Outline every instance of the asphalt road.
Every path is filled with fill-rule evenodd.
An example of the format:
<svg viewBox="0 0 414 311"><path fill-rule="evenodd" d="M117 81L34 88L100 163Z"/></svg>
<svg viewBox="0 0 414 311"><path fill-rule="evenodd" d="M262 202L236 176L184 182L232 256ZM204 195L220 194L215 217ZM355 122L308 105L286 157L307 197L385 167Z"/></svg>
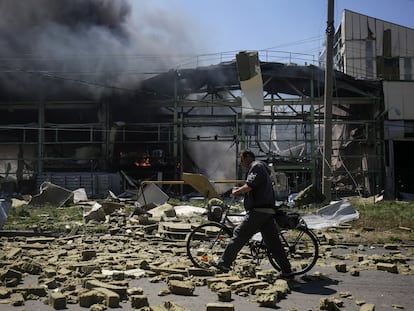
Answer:
<svg viewBox="0 0 414 311"><path fill-rule="evenodd" d="M342 310L353 311L360 311L357 301L364 301L371 304L375 304L375 311L384 311L395 310L395 307L400 306L407 310L414 310L413 303L414 275L406 275L374 270L362 270L359 276L353 276L348 272L337 272L335 268L324 262L320 262L309 274L305 280L299 277L288 282L292 292L277 304L278 310L297 310L301 311L320 310L319 306L321 298L329 298L333 297L340 298L343 302ZM212 302L218 302L217 295L205 286L201 287L196 287L193 296L168 295L159 297L159 292L167 288L165 282L153 283L149 282L149 277L129 281L130 287L142 287L148 298L150 305L160 305L167 301L172 301L190 310L202 311L206 309L205 304ZM259 307L259 303L252 301L256 296L241 297L233 293L231 302L237 311L266 310L273 310L270 308ZM23 307L15 307L5 304L0 304L0 311L19 310L31 311L38 310L55 310L39 301L28 300ZM132 310L130 302L122 302L119 309L125 311ZM77 305L67 304L67 310L88 310ZM413 267L413 249L409 248L407 252L412 259L407 263ZM36 284L36 278L27 278L25 285ZM383 250L371 250L371 253L381 253ZM350 297L341 297L344 293L351 293ZM319 271L325 277L316 277ZM352 249L338 250L349 253Z"/></svg>

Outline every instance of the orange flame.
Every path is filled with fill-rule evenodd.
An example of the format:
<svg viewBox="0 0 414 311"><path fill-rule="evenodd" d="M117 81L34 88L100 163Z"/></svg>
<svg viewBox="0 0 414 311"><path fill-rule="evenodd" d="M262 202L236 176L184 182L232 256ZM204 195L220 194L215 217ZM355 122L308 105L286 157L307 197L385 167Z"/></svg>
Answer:
<svg viewBox="0 0 414 311"><path fill-rule="evenodd" d="M141 162L136 161L134 164L139 167L147 167L151 166L151 165L149 157L145 157Z"/></svg>

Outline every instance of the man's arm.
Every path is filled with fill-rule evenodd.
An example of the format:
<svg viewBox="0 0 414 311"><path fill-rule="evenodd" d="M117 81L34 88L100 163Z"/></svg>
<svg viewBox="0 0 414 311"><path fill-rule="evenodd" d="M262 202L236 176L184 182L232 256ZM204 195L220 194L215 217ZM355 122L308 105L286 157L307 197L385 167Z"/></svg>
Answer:
<svg viewBox="0 0 414 311"><path fill-rule="evenodd" d="M252 190L253 188L249 186L246 184L242 185L244 186L238 187L234 187L232 190L232 195L234 196L238 196L238 195L246 193Z"/></svg>

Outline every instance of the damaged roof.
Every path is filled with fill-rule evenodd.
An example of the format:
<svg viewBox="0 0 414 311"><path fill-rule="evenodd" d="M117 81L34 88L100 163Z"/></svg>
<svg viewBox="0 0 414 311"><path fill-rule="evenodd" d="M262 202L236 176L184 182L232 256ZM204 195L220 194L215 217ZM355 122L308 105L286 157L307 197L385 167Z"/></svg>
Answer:
<svg viewBox="0 0 414 311"><path fill-rule="evenodd" d="M48 75L17 72L5 72L0 75L0 101L27 100L83 100L92 99L97 100L104 97L112 97L118 101L132 101L137 98L151 101L151 98L173 98L176 94L182 98L193 93L201 93L216 94L221 91L228 90L240 90L240 85L236 61L224 62L219 64L189 69L170 70L144 80L133 88L111 87L110 76L103 84L89 83L75 79L55 78ZM324 70L314 65L296 65L273 62L260 62L264 91L269 94L289 94L299 96L311 96L318 97L324 95ZM359 80L338 71L334 71L333 97L378 97L381 93L381 85L380 81Z"/></svg>
<svg viewBox="0 0 414 311"><path fill-rule="evenodd" d="M236 90L240 89L240 84L237 69L236 61L232 61L209 66L190 69L171 70L143 81L140 89L144 92L162 96L174 96L175 90L179 96L183 96L193 93L208 93L213 94L225 90ZM324 92L324 70L316 66L312 65L303 66L286 64L274 62L261 62L261 69L264 91L270 94L288 94L300 96L322 96ZM333 92L335 97L366 97L379 96L381 88L380 81L359 80L338 71L334 71L334 88ZM313 81L313 94L311 89L312 85L311 81Z"/></svg>

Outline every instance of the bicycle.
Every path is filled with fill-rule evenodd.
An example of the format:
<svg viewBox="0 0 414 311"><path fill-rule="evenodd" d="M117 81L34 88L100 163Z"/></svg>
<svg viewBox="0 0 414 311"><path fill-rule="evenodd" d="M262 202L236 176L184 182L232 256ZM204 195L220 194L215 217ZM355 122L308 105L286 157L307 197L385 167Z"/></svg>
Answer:
<svg viewBox="0 0 414 311"><path fill-rule="evenodd" d="M238 213L230 213L227 205L220 211L214 211L209 214L209 221L194 228L193 228L186 238L186 245L187 255L196 268L210 269L217 262L229 241L232 235L235 224L229 217L241 217L245 215ZM313 231L308 228L304 220L296 213L282 209L278 209L275 217L281 242L291 264L294 275L301 275L311 270L315 265L318 259L319 253L319 242L317 237ZM262 240L256 234L239 253L235 263L247 260L254 263L258 266L265 267L268 262L276 271L282 271L276 260L272 255ZM215 214L215 218L211 215Z"/></svg>

